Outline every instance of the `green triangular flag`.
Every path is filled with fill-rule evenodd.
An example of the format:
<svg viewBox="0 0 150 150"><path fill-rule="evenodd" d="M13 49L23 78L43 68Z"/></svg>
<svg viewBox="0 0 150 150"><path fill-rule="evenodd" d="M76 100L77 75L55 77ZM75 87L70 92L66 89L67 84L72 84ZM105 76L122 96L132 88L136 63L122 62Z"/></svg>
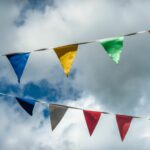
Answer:
<svg viewBox="0 0 150 150"><path fill-rule="evenodd" d="M99 41L104 48L105 50L108 54L113 60L114 61L117 63L119 63L120 57L120 55L122 51L123 47L124 37L113 37L115 38L111 38L103 39Z"/></svg>

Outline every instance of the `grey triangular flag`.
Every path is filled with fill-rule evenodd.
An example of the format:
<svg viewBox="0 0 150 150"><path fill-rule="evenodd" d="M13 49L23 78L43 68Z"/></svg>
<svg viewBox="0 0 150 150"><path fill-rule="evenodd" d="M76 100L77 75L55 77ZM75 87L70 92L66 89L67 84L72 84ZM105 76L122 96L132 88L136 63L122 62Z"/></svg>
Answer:
<svg viewBox="0 0 150 150"><path fill-rule="evenodd" d="M55 104L50 104L49 107L50 111L50 115L51 123L52 130L54 130L59 123L63 117L68 108L67 106L63 106Z"/></svg>

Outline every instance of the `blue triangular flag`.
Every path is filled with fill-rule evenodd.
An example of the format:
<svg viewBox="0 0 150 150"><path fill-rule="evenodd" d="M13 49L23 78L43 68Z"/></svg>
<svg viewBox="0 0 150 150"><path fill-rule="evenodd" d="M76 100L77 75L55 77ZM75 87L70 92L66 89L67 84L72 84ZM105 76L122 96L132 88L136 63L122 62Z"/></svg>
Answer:
<svg viewBox="0 0 150 150"><path fill-rule="evenodd" d="M19 84L20 82L20 80L26 65L27 61L29 57L30 53L23 53L19 54L11 54L7 55L7 57L13 68L17 76Z"/></svg>
<svg viewBox="0 0 150 150"><path fill-rule="evenodd" d="M33 111L36 101L32 99L22 98L16 97L16 99L18 102L26 112L32 116Z"/></svg>

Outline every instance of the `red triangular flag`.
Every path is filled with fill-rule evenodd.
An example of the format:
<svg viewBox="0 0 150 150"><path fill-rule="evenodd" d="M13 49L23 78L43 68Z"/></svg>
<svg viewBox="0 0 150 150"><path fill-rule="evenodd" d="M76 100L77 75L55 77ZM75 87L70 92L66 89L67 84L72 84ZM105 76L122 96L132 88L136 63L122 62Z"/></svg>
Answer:
<svg viewBox="0 0 150 150"><path fill-rule="evenodd" d="M131 122L133 118L132 116L128 116L122 115L117 114L116 117L116 119L119 130L122 141L123 141L127 133L130 126Z"/></svg>
<svg viewBox="0 0 150 150"><path fill-rule="evenodd" d="M90 135L91 136L98 122L101 115L101 112L91 111L87 110L83 110L84 115L86 122Z"/></svg>

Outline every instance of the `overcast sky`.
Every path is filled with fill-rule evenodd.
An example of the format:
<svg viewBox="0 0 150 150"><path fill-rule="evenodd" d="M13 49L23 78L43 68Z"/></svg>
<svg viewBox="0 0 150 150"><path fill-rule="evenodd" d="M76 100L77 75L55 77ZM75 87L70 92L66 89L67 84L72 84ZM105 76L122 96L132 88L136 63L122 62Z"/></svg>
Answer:
<svg viewBox="0 0 150 150"><path fill-rule="evenodd" d="M124 47L121 56L120 63L117 65L110 59L102 47L97 43L83 45L79 46L78 52L73 65L69 79L65 76L58 60L55 54L52 50L41 52L32 53L29 59L20 84L18 84L16 76L6 57L2 56L0 60L0 92L25 97L30 97L40 99L47 102L56 101L63 104L101 111L108 111L114 113L143 116L143 117L150 116L150 62L150 34L146 33L125 38ZM71 43L123 35L128 33L150 29L150 0L67 0L5 0L1 0L0 3L0 54L17 51L19 52L48 47L58 46ZM100 150L121 150L149 150L150 144L150 121L143 119L134 119L124 142L122 144L115 119L114 115L102 115L98 124L92 137L89 136L82 110L68 110L63 119L54 132L51 131L50 120L48 114L48 108L37 104L34 110L34 115L31 117L27 115L13 98L1 96L0 107L0 150L56 150L60 149L65 150Z"/></svg>

